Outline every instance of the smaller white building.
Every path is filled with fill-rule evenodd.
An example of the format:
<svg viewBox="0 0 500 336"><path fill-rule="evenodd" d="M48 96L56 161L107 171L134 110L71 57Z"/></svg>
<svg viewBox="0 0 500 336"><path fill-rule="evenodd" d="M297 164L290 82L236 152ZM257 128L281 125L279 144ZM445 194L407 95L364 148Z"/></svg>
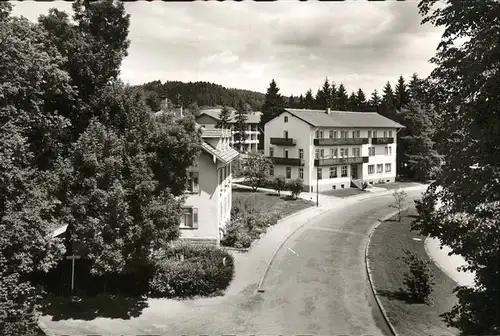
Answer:
<svg viewBox="0 0 500 336"><path fill-rule="evenodd" d="M319 191L342 188L349 188L353 184L360 185L364 181L370 184L381 182L394 182L396 175L396 160L397 132L404 127L396 122L373 112L354 112L323 110L287 109L264 125L264 152L274 163L269 175L293 179L299 178L303 180L307 191L311 192L315 191L317 185Z"/></svg>
<svg viewBox="0 0 500 336"><path fill-rule="evenodd" d="M257 111L247 113L247 129L246 133L247 137L245 140L242 140L242 147L241 152L257 152L260 132L259 125L262 113ZM220 119L219 116L221 108L211 109L202 110L196 119L197 123L208 129L215 128L215 126ZM234 127L236 123L235 115L236 113L235 109L230 109L231 113L229 122L232 135L230 143L233 147L240 142L238 132L234 131Z"/></svg>

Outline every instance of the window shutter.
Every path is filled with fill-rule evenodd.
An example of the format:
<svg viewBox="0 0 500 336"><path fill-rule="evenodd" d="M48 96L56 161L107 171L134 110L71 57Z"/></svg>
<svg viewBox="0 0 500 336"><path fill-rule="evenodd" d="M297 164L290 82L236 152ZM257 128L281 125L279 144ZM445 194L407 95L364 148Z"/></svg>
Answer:
<svg viewBox="0 0 500 336"><path fill-rule="evenodd" d="M193 211L192 216L193 214L193 228L197 229L198 227L198 208L193 208L192 211Z"/></svg>

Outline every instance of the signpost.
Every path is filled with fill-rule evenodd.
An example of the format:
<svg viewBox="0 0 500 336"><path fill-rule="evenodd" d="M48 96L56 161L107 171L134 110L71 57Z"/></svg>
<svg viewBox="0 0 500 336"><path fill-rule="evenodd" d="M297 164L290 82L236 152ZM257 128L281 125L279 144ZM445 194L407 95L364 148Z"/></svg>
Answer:
<svg viewBox="0 0 500 336"><path fill-rule="evenodd" d="M75 259L80 259L81 257L82 256L72 254L74 255L68 256L66 256L66 259L68 259L72 260L72 265L71 282L71 292L73 295L74 289L74 273Z"/></svg>

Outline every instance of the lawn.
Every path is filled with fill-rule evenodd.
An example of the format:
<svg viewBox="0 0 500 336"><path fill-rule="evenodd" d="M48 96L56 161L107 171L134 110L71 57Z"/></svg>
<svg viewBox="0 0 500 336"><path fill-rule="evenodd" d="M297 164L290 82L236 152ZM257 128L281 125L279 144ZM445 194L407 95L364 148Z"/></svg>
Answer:
<svg viewBox="0 0 500 336"><path fill-rule="evenodd" d="M414 187L415 186L421 185L421 183L413 182L390 182L392 183L387 183L377 184L373 185L376 187L383 188L390 190L394 190L400 188Z"/></svg>
<svg viewBox="0 0 500 336"><path fill-rule="evenodd" d="M410 224L417 212L411 207L399 223L396 216L382 223L375 231L371 239L369 247L369 259L373 283L379 299L396 331L400 335L410 336L433 335L457 335L459 331L447 327L438 315L450 310L456 301L456 296L452 292L456 284L431 261L430 268L435 277L434 291L431 295L430 304L410 302L407 293L403 288L403 273L407 271L407 266L397 258L403 256L403 250L407 249L417 254L425 260L430 260L425 250L424 243L424 237L420 236L415 232L410 231Z"/></svg>
<svg viewBox="0 0 500 336"><path fill-rule="evenodd" d="M344 198L360 194L366 193L366 191L358 189L359 188L346 188L342 189L339 189L331 190L320 192L320 194L324 195L333 196L337 197Z"/></svg>
<svg viewBox="0 0 500 336"><path fill-rule="evenodd" d="M239 198L247 199L251 199L251 201L261 213L268 213L273 211L277 211L281 212L283 217L285 217L314 205L316 203L299 198L297 199L292 199L287 195L278 196L277 193L264 192L260 191L254 192L250 189L240 188L235 187L232 191L232 195L233 201Z"/></svg>

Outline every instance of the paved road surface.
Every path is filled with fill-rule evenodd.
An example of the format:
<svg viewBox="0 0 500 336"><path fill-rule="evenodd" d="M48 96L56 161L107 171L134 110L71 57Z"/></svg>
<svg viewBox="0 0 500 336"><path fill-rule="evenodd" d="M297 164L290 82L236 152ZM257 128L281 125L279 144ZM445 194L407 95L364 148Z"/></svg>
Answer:
<svg viewBox="0 0 500 336"><path fill-rule="evenodd" d="M92 333L112 335L127 334L183 334L187 335L204 334L239 334L274 335L278 334L347 335L389 335L369 289L364 266L364 249L370 227L377 219L395 211L387 206L393 201L392 195L379 197L325 213L296 232L277 254L264 283L265 292L255 294L256 284L251 285L237 295L183 302L168 300L152 300L149 308L145 309L140 317L124 321L120 319L96 319L92 321L66 321L46 323L49 328L61 334L88 334ZM408 192L408 205L420 192Z"/></svg>

